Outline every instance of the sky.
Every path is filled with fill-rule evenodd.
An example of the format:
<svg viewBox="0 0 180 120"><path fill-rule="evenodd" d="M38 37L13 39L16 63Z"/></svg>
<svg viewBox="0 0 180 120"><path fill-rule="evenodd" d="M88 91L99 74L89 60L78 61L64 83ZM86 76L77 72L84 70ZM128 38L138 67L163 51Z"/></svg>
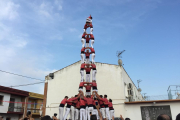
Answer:
<svg viewBox="0 0 180 120"><path fill-rule="evenodd" d="M52 72L60 69L80 60L81 37L86 18L91 14L93 18L93 25L94 29L93 33L95 38L94 48L96 52L95 62L99 62L113 64L118 64L118 59L115 52L119 51L126 50L122 55L122 60L126 71L136 85L137 87L137 80L141 78L142 82L140 84L142 92L149 96L162 95L167 95L167 90L169 85L180 85L180 53L180 4L180 0L112 0L91 0L87 1L81 0L28 0L0 0L0 53L1 57L0 62L0 70L6 71L23 75L44 80L45 76ZM1 78L0 85L9 86L39 82L38 80L29 79L4 73L0 72ZM19 87L15 88L38 93L43 93L44 88L44 84L38 84L38 85Z"/></svg>

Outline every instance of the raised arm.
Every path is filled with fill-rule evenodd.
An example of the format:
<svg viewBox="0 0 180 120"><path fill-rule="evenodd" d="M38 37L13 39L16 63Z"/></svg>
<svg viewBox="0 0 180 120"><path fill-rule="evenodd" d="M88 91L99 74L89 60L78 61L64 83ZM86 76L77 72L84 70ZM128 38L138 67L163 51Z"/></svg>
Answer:
<svg viewBox="0 0 180 120"><path fill-rule="evenodd" d="M96 105L97 110L100 118L100 120L103 120L102 117L101 113L99 109L100 108L99 105L100 104Z"/></svg>
<svg viewBox="0 0 180 120"><path fill-rule="evenodd" d="M96 95L98 98L99 99L101 99L99 95L96 91L94 91Z"/></svg>

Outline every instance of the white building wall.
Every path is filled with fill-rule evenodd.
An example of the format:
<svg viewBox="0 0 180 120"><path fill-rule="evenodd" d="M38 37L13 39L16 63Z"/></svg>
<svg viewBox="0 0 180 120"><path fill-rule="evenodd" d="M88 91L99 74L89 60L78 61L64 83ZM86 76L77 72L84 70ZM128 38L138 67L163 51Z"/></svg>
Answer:
<svg viewBox="0 0 180 120"><path fill-rule="evenodd" d="M165 103L157 103L154 105L152 104L154 103L149 103L133 104L125 104L125 115L122 117L126 118L127 117L131 119L140 120L142 119L141 114L141 108L139 107L143 106L159 106L170 105L171 112L172 118L174 120L176 119L176 117L180 112L180 103L178 102L167 102Z"/></svg>
<svg viewBox="0 0 180 120"><path fill-rule="evenodd" d="M2 106L1 104L0 107L0 113L7 113L9 105L9 103L7 102L3 102ZM3 101L10 101L10 94L2 93L0 91L0 95L4 96L3 99Z"/></svg>
<svg viewBox="0 0 180 120"><path fill-rule="evenodd" d="M142 101L143 100L142 96L140 92L138 92L137 88L127 73L123 67L121 67L122 69L122 80L125 82L123 83L127 85L124 85L124 89L125 97L128 97L128 94L127 89L128 91L127 87L129 83L131 83L133 92L133 99L136 101Z"/></svg>
<svg viewBox="0 0 180 120"><path fill-rule="evenodd" d="M102 63L96 63L97 72L97 76L96 77L97 81L98 93L103 95L107 94L109 99L110 97L113 101L114 106L115 110L115 116L118 117L121 111L121 114L125 114L124 111L124 104L125 98L124 85L124 81L128 81L129 82L131 81L129 77L125 72L123 68L117 65L106 64ZM57 107L55 108L47 108L46 110L46 114L51 116L55 113L58 113L58 107L61 101L66 95L70 97L73 96L78 93L78 89L80 81L80 65L81 65L80 61L78 62L77 62L54 73L54 79L48 81L47 104L45 105L48 107ZM46 79L50 79L47 75Z"/></svg>

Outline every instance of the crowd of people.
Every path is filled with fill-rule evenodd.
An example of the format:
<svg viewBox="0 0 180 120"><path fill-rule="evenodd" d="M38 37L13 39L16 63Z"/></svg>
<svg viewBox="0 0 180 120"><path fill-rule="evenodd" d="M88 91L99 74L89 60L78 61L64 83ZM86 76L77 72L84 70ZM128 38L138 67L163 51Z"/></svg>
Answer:
<svg viewBox="0 0 180 120"><path fill-rule="evenodd" d="M105 120L107 116L108 120L114 120L114 110L113 106L112 101L111 99L108 100L106 95L103 96L98 94L96 91L95 92L94 90L92 95L86 94L85 96L84 93L81 91L79 91L79 94L74 96L68 99L68 96L65 96L63 100L61 102L59 106L59 119L62 120L66 120L68 115L69 114L70 114L70 118L68 119L75 120L90 120L90 115L96 115L97 119L101 118ZM67 104L65 114L64 113L64 108L65 104ZM97 107L97 105L99 108L99 113Z"/></svg>

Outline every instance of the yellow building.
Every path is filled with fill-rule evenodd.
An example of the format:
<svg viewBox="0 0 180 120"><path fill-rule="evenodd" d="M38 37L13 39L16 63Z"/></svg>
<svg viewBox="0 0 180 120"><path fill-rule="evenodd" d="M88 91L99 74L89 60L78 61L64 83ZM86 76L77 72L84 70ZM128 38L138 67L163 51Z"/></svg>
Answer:
<svg viewBox="0 0 180 120"><path fill-rule="evenodd" d="M28 104L27 109L27 111L31 111L32 115L32 116L35 120L39 120L40 116L40 106L43 105L43 101L44 95L35 93L29 92L29 96L28 103L29 103L31 104Z"/></svg>

